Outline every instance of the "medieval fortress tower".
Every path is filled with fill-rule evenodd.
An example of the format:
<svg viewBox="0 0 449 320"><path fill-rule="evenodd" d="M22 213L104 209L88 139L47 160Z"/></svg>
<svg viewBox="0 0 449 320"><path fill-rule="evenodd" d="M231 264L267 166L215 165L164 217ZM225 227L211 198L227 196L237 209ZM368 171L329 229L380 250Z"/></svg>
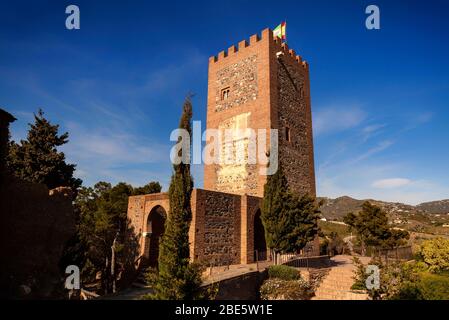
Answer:
<svg viewBox="0 0 449 320"><path fill-rule="evenodd" d="M270 129L278 129L278 161L286 176L291 189L301 194L315 195L315 181L309 75L309 68L307 63L268 29L264 29L261 35L250 36L249 42L245 40L209 59L207 113L207 129L223 130L228 129L266 129L267 150L271 150ZM267 176L261 173L261 167L268 165L257 163L231 163L219 162L205 165L204 178L204 189L193 189L191 202L193 215L189 234L191 259L202 260L215 265L252 263L256 260L266 259L266 246L263 227L260 218L260 208ZM164 223L169 213L168 193L161 193L129 197L128 216L136 233L140 237L141 255L151 265L157 265L159 239L164 231ZM246 153L249 139L246 135L230 141L221 141L220 150L225 149L229 143ZM316 242L313 246L314 254L318 254Z"/></svg>

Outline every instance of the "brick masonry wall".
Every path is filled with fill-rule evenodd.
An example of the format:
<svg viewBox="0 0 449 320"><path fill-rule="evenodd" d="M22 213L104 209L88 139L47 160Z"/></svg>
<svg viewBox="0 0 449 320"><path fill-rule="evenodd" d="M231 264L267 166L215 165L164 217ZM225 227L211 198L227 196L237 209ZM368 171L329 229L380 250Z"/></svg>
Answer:
<svg viewBox="0 0 449 320"><path fill-rule="evenodd" d="M266 28L260 35L254 35L250 37L249 44L246 40L239 42L238 47L232 46L225 52L220 52L217 57L211 57L209 61L208 85L207 129L217 129L225 127L240 115L248 114L247 128L256 129L269 129L271 125L270 95L270 47L273 41L272 32ZM241 194L262 196L266 177L258 174L259 165L234 168L227 166L227 174L222 174L224 165L205 164L204 189ZM221 90L229 87L230 91L228 100L221 100Z"/></svg>
<svg viewBox="0 0 449 320"><path fill-rule="evenodd" d="M274 39L270 29L264 29L261 36L255 35L251 36L249 44L245 41L239 42L238 49L234 46L230 47L227 52L221 51L217 57L211 57L209 61L207 128L219 128L232 126L233 120L244 114L248 115L248 128L256 129L279 129L279 160L285 170L291 188L300 193L315 196L315 183L309 74L308 64L278 39ZM205 189L263 197L263 187L266 181L266 176L259 174L260 165L233 168L228 165L205 165L204 185ZM292 142L285 141L285 127L290 128ZM228 99L222 100L222 89L230 88ZM278 52L285 53L278 60L277 56ZM271 140L267 134L268 146Z"/></svg>

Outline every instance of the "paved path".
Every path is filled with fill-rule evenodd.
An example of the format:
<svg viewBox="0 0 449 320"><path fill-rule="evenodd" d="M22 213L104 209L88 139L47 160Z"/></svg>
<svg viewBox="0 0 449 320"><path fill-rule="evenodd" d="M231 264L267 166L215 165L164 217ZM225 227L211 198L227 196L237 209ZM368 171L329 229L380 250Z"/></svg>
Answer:
<svg viewBox="0 0 449 320"><path fill-rule="evenodd" d="M203 285L207 285L211 283L233 278L244 274L253 272L258 271L262 271L269 267L273 263L270 261L264 261L259 263L234 265L227 266L213 267L211 272L209 267L203 274Z"/></svg>
<svg viewBox="0 0 449 320"><path fill-rule="evenodd" d="M322 281L315 293L315 297L311 300L367 300L369 295L365 294L355 293L350 290L354 282L354 272L356 268L352 260L352 256L342 255L331 257L331 260L334 266L331 266L329 272ZM361 261L365 264L369 262L369 258L360 257Z"/></svg>

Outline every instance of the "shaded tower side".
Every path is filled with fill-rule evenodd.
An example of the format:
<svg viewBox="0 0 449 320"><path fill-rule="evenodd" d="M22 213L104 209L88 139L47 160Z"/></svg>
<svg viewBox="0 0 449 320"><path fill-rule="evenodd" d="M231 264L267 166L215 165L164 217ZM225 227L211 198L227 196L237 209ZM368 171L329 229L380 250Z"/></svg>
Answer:
<svg viewBox="0 0 449 320"><path fill-rule="evenodd" d="M272 106L275 111L277 123L277 127L279 131L279 161L284 171L291 189L301 194L308 194L315 197L316 193L314 164L313 141L309 72L308 64L297 55L294 50L288 48L287 44L282 44L276 39L275 51L276 59L276 76L272 79L276 84L275 96Z"/></svg>

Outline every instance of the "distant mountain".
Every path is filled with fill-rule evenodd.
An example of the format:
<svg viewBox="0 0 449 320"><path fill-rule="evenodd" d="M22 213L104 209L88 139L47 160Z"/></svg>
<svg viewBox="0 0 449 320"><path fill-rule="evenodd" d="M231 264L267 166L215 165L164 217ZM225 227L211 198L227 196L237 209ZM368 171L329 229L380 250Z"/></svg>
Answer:
<svg viewBox="0 0 449 320"><path fill-rule="evenodd" d="M341 220L344 216L350 212L356 213L360 211L363 203L367 201L382 208L393 217L398 215L400 216L414 214L449 214L449 199L423 203L416 206L409 205L401 203L388 202L370 199L359 200L347 196L343 196L335 199L324 197L318 197L319 200L323 200L324 202L320 209L324 218L332 220Z"/></svg>
<svg viewBox="0 0 449 320"><path fill-rule="evenodd" d="M436 214L438 214L449 213L449 199L445 199L447 200L443 200L428 202L422 203L416 206L417 208L429 213Z"/></svg>

